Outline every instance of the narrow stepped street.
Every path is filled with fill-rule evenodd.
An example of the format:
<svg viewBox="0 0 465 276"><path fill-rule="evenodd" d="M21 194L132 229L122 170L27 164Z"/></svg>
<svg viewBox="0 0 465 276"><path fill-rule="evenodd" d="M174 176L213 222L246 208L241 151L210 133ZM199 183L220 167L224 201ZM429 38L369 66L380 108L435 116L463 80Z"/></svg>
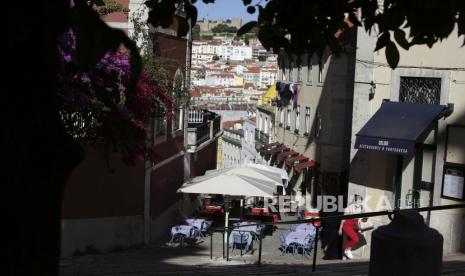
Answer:
<svg viewBox="0 0 465 276"><path fill-rule="evenodd" d="M188 248L164 248L160 246L152 246L144 248L136 248L120 252L75 257L61 261L60 275L64 276L123 275L145 276L154 275L316 275L368 275L368 260L343 261L339 260L326 261L321 259L317 260L316 272L312 273L311 261L297 257L282 258L272 257L263 258L261 267L252 263L252 259L246 258L240 259L235 257L229 263L219 258L210 261L207 248L201 246ZM465 275L465 255L455 255L444 258L443 275Z"/></svg>
<svg viewBox="0 0 465 276"><path fill-rule="evenodd" d="M169 275L213 275L217 276L236 275L347 275L355 276L368 275L368 259L342 260L324 260L320 242L318 246L315 272L312 272L313 250L310 257L288 254L281 256L279 235L286 233L289 229L290 225L283 224L270 236L265 236L262 243L262 264L257 266L259 244L256 240L253 244L254 251L245 253L241 257L239 249L229 253L230 261L228 262L222 258L222 234L215 232L212 239L213 243L212 258L210 260L210 236L197 245L185 246L181 247L177 244L170 244L168 235L157 243L147 246L130 248L116 252L79 256L62 259L60 266L60 275L65 276L129 275L140 276ZM444 262L443 275L465 275L465 254L445 257ZM281 218L286 221L296 220L296 217L287 215Z"/></svg>

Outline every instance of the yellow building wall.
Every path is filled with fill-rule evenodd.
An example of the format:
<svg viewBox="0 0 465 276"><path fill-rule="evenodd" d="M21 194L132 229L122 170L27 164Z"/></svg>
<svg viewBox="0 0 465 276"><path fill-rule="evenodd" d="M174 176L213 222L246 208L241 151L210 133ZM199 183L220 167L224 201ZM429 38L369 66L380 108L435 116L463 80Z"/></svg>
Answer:
<svg viewBox="0 0 465 276"><path fill-rule="evenodd" d="M236 86L240 86L244 85L244 78L239 76L236 76L235 74L234 78L234 82Z"/></svg>
<svg viewBox="0 0 465 276"><path fill-rule="evenodd" d="M260 100L259 105L266 105L270 104L271 100L276 98L277 94L276 87L276 85L271 85L267 91L262 97L261 102Z"/></svg>

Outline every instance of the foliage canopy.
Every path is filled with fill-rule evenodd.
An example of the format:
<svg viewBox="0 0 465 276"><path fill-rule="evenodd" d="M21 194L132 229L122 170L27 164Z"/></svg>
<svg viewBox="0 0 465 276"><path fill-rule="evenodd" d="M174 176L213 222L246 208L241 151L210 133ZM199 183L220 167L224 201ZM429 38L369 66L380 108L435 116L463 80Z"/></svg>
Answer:
<svg viewBox="0 0 465 276"><path fill-rule="evenodd" d="M457 28L459 37L463 37L465 45L465 1L461 0L440 1L436 0L386 0L380 5L377 0L265 0L253 5L252 0L241 0L249 13L257 13L257 20L246 23L238 30L237 34L241 35L251 31L254 27L258 27L258 37L263 46L268 50L278 52L283 48L287 53L299 55L304 52L314 53L321 55L327 47L335 54L340 53L343 49L339 38L342 32L346 31L355 25L362 26L369 32L376 30L378 34L376 50L386 48L386 57L391 67L395 68L399 61L399 55L398 46L408 49L413 45L425 44L429 47L446 38ZM168 26L177 7L184 6L186 16L178 31L182 34L188 30L182 26L188 25L187 20L191 20L194 26L197 18L197 10L194 4L197 0L148 0L146 3L150 10L148 22L155 26ZM205 3L214 3L216 0L201 0ZM408 29L408 36L404 30Z"/></svg>

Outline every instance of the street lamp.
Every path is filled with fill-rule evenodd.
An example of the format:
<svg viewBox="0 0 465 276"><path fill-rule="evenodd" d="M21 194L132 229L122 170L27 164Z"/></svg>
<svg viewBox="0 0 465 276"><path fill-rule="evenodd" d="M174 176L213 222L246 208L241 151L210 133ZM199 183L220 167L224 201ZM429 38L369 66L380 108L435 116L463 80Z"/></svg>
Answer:
<svg viewBox="0 0 465 276"><path fill-rule="evenodd" d="M229 212L231 208L231 198L227 197L229 196L224 196L224 200L225 218L224 239L224 247L227 251L227 253L229 249L228 248L229 244L228 243L228 235L229 231L228 227L229 223ZM225 252L223 252L223 256L225 256Z"/></svg>

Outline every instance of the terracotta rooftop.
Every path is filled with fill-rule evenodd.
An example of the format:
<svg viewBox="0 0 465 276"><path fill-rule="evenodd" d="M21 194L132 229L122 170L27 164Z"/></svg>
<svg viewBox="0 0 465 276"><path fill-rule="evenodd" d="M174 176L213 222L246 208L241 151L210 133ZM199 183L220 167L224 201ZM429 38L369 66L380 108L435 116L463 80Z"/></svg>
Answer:
<svg viewBox="0 0 465 276"><path fill-rule="evenodd" d="M260 72L260 68L258 67L248 67L246 69L248 74L249 73L258 73Z"/></svg>

